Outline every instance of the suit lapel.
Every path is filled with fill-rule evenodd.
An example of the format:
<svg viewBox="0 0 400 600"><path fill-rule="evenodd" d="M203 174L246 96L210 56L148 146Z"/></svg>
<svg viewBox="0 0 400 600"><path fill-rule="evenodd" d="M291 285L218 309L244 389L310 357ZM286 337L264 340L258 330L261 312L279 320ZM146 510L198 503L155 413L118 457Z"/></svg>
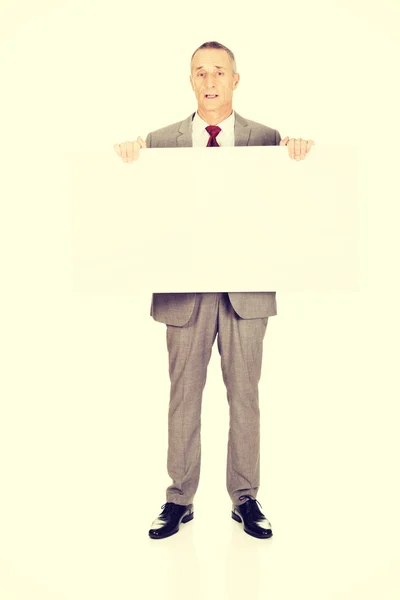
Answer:
<svg viewBox="0 0 400 600"><path fill-rule="evenodd" d="M242 117L235 111L235 126L234 130L235 134L235 146L247 146L249 140L251 129L248 125L247 121Z"/></svg>
<svg viewBox="0 0 400 600"><path fill-rule="evenodd" d="M235 146L247 146L249 140L251 129L248 125L247 121L235 111L235 126L234 130L235 136ZM191 113L189 117L182 122L179 128L179 132L176 139L176 143L177 147L192 147L192 120L195 113Z"/></svg>
<svg viewBox="0 0 400 600"><path fill-rule="evenodd" d="M195 113L191 113L189 117L182 122L179 128L179 132L176 139L176 143L178 147L192 147L192 120Z"/></svg>

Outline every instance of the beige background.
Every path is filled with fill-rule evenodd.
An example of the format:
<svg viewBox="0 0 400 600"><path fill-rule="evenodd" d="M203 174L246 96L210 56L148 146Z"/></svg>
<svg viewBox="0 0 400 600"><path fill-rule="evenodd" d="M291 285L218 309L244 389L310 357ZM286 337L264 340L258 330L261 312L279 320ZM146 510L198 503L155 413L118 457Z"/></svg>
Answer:
<svg viewBox="0 0 400 600"><path fill-rule="evenodd" d="M398 599L399 595L398 380L399 299L398 280L398 96L397 81L399 6L396 2L317 1L204 5L183 3L73 2L4 2L1 8L1 236L2 277L0 458L1 462L0 594L8 600L171 598L299 598L333 600ZM71 294L71 188L61 151L112 150L112 145L185 118L195 107L187 71L191 54L198 45L213 38L233 49L242 78L233 103L239 114L278 129L281 133L333 144L355 139L362 147L362 278L360 294L278 294L278 316L271 319L266 337L261 393L262 425L262 478L259 499L275 530L271 543L247 537L232 520L224 479L227 426L227 409L217 353L214 349L204 398L202 476L196 504L196 519L178 534L156 546L146 535L165 498L168 381L165 327L150 320L148 296L80 296Z"/></svg>

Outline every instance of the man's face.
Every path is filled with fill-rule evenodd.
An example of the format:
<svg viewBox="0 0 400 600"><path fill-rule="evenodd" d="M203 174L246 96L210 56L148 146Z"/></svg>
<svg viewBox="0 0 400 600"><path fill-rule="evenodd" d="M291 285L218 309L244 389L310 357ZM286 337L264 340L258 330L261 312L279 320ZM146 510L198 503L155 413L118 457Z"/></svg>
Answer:
<svg viewBox="0 0 400 600"><path fill-rule="evenodd" d="M197 98L198 106L204 110L220 111L231 107L233 92L237 87L239 80L239 74L233 76L231 59L226 51L222 49L211 49L200 49L193 58L192 63L192 70L190 78L191 84Z"/></svg>

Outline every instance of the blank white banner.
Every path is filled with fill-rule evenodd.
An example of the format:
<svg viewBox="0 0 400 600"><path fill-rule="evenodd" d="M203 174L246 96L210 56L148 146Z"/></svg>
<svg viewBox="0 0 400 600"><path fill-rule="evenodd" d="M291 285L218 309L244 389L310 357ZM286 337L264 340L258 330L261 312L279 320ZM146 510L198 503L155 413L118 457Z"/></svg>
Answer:
<svg viewBox="0 0 400 600"><path fill-rule="evenodd" d="M123 162L114 152L91 154L76 153L66 155L70 168L70 189L72 202L73 264L73 287L75 291L110 293L164 292L356 290L359 285L359 233L357 148L349 145L315 145L303 161L290 160L286 147L166 148L142 149L139 160L129 164Z"/></svg>

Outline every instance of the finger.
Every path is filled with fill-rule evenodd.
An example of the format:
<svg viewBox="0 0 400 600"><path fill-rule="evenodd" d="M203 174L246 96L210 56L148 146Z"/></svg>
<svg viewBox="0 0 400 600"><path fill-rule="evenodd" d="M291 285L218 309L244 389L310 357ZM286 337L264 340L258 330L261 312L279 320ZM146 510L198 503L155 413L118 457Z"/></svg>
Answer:
<svg viewBox="0 0 400 600"><path fill-rule="evenodd" d="M295 142L294 138L290 138L288 143L287 145L290 158L293 159L294 157L294 142Z"/></svg>
<svg viewBox="0 0 400 600"><path fill-rule="evenodd" d="M127 162L132 162L134 155L134 142L130 141L127 141L126 144L126 152Z"/></svg>
<svg viewBox="0 0 400 600"><path fill-rule="evenodd" d="M126 143L123 143L119 145L121 153L121 157L123 162L126 162Z"/></svg>
<svg viewBox="0 0 400 600"><path fill-rule="evenodd" d="M296 138L294 141L294 156L296 160L300 160L301 150L301 138Z"/></svg>
<svg viewBox="0 0 400 600"><path fill-rule="evenodd" d="M307 140L303 140L302 138L300 146L300 151L301 159L304 160L307 152L307 144L308 144Z"/></svg>
<svg viewBox="0 0 400 600"><path fill-rule="evenodd" d="M113 149L114 147L115 152L121 157L121 149L119 144L114 144Z"/></svg>
<svg viewBox="0 0 400 600"><path fill-rule="evenodd" d="M301 146L302 138L296 138L294 142L294 157L296 161L300 161L301 159Z"/></svg>
<svg viewBox="0 0 400 600"><path fill-rule="evenodd" d="M137 139L137 140L142 148L146 148L147 146L145 141L139 136Z"/></svg>
<svg viewBox="0 0 400 600"><path fill-rule="evenodd" d="M289 140L289 137L287 136L283 139L282 138L279 145L282 146L288 145L287 144Z"/></svg>
<svg viewBox="0 0 400 600"><path fill-rule="evenodd" d="M307 145L307 153L308 153L313 145L315 145L315 142L312 140L308 140Z"/></svg>

